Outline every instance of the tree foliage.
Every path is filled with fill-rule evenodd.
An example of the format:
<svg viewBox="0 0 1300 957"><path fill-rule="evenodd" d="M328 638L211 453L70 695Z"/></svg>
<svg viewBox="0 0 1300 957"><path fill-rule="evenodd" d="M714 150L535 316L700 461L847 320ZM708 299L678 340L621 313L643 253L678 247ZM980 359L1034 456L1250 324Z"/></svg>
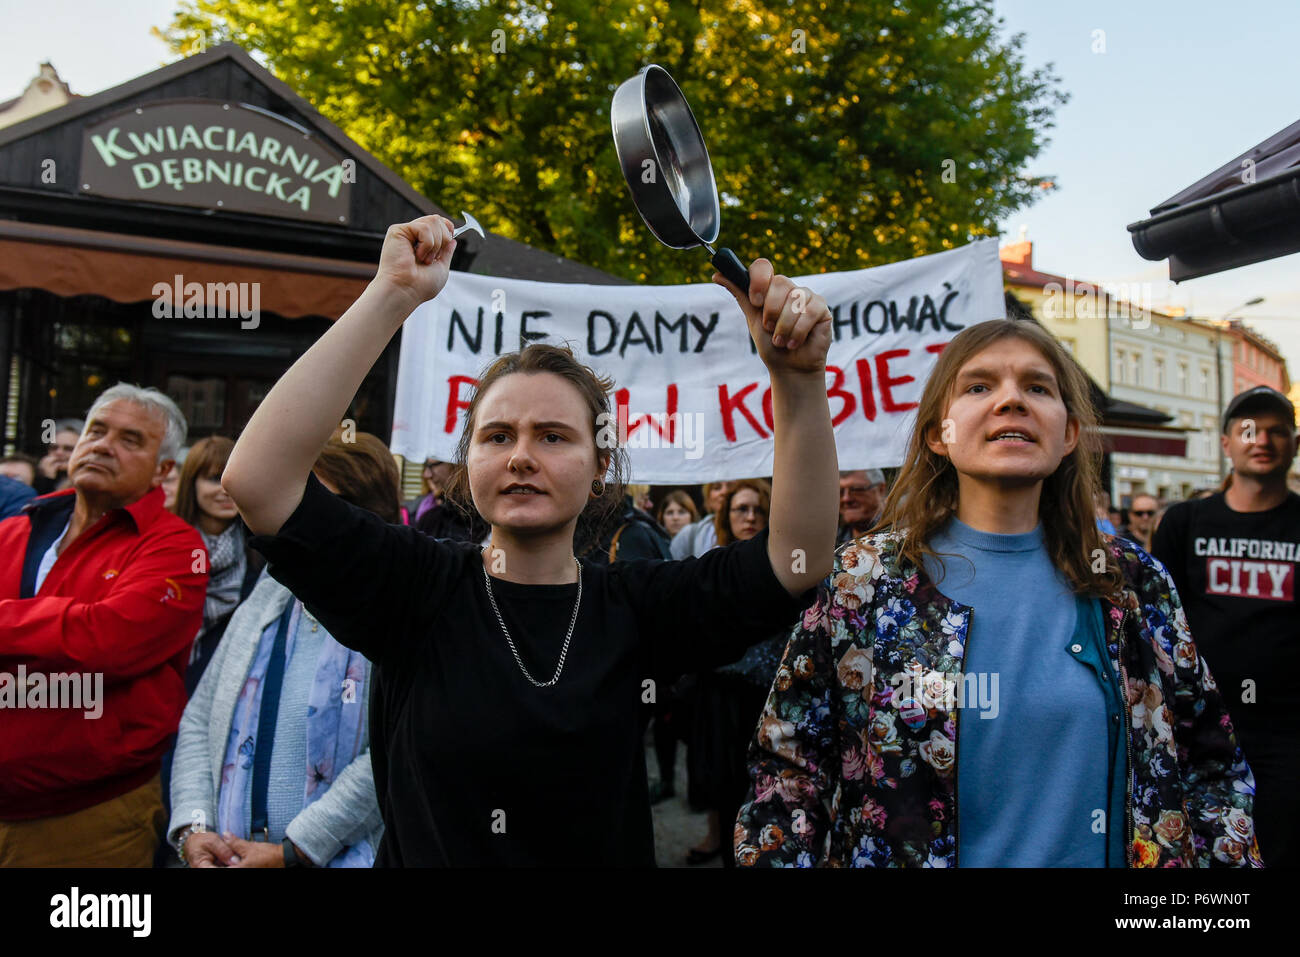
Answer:
<svg viewBox="0 0 1300 957"><path fill-rule="evenodd" d="M747 260L764 254L789 273L850 269L924 255L995 233L997 222L1051 188L1050 178L1027 175L1024 169L1045 145L1053 109L1066 101L1050 68L1028 69L1021 53L1023 36L1007 36L990 3L965 0L855 0L847 4L800 0L582 0L413 2L403 0L186 0L162 34L178 53L227 41L237 42L422 193L449 211L469 210L490 230L640 282L699 281L708 274L707 255L662 248L640 221L619 171L610 131L609 104L616 86L648 62L663 65L681 85L706 136L723 202L721 241Z"/></svg>

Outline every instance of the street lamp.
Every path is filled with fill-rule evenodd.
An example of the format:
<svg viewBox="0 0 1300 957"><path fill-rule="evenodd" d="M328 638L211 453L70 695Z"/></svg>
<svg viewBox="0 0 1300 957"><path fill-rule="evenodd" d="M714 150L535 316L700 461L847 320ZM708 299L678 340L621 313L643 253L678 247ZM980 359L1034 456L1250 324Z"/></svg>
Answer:
<svg viewBox="0 0 1300 957"><path fill-rule="evenodd" d="M1221 346L1221 327L1216 325L1216 338L1215 342L1216 360L1217 411L1216 426L1221 428L1224 408L1223 389L1222 385L1223 381ZM1224 314L1219 322L1230 322L1232 313L1244 308L1254 306L1262 303L1266 300L1261 296L1256 296L1239 305L1234 307ZM1218 471L1221 479L1224 471L1224 455L1221 441L1219 442Z"/></svg>

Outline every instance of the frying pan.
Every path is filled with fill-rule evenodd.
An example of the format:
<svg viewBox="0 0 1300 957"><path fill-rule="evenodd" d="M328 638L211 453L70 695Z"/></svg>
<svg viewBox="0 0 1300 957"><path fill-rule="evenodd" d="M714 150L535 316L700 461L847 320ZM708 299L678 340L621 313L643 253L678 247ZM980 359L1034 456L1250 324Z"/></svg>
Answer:
<svg viewBox="0 0 1300 957"><path fill-rule="evenodd" d="M714 248L720 228L720 209L715 179L702 134L683 93L665 69L652 63L616 88L611 107L611 123L617 156L634 203L650 231L665 245L680 250L702 245L711 255L711 263L727 279L746 294L749 288L748 270L729 248Z"/></svg>

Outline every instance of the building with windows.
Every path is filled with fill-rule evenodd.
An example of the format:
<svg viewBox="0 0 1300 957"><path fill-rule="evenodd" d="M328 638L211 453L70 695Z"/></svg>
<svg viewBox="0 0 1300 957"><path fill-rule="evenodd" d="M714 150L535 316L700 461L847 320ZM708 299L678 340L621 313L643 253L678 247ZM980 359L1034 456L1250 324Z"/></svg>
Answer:
<svg viewBox="0 0 1300 957"><path fill-rule="evenodd" d="M1217 350L1221 344L1219 329L1198 320L1177 318L1150 309L1142 318L1115 317L1108 320L1108 335L1111 346L1110 396L1157 410L1169 418L1169 424L1181 430L1185 437L1182 455L1162 454L1156 449L1117 451L1112 458L1114 484L1113 497L1126 502L1136 493L1147 493L1169 501L1186 498L1193 490L1217 485L1220 480L1219 421L1222 407L1218 393L1219 380Z"/></svg>
<svg viewBox="0 0 1300 957"><path fill-rule="evenodd" d="M1231 367L1225 382L1225 400L1256 386L1265 385L1286 394L1292 388L1285 359L1276 344L1238 319L1215 323L1222 331L1230 351Z"/></svg>
<svg viewBox="0 0 1300 957"><path fill-rule="evenodd" d="M1000 248L1005 285L1028 307L1035 317L1076 359L1103 390L1109 390L1109 364L1106 314L1111 300L1094 285L1076 279L1039 271L1033 265L1033 243L1023 238L1019 241Z"/></svg>
<svg viewBox="0 0 1300 957"><path fill-rule="evenodd" d="M1075 357L1094 383L1094 400L1100 412L1104 456L1102 479L1114 502L1125 505L1134 492L1151 490L1161 485L1180 490L1201 462L1186 467L1190 432L1201 427L1196 412L1189 414L1167 389L1178 386L1182 366L1162 352L1159 364L1149 364L1152 357L1142 344L1153 335L1144 327L1150 324L1147 314L1091 282L1036 270L1033 264L1033 244L1023 239L1000 249L1005 285L1062 344ZM1161 390L1146 389L1141 383L1150 383L1157 375L1167 386ZM1122 364L1113 358L1122 353ZM1198 479L1188 490L1203 483Z"/></svg>
<svg viewBox="0 0 1300 957"><path fill-rule="evenodd" d="M1292 388L1285 361L1275 344L1238 320L1227 321L1187 318L1140 305L1145 298L1137 289L1130 300L1120 298L1121 289L1106 291L1095 283L1040 271L1033 266L1033 244L1022 239L1001 249L1005 285L1032 310L1034 317L1064 344L1104 393L1103 436L1107 450L1108 482L1113 501L1124 503L1139 492L1170 500L1182 499L1196 489L1218 485L1227 471L1220 444L1222 414L1231 397L1256 385L1267 385L1284 393Z"/></svg>

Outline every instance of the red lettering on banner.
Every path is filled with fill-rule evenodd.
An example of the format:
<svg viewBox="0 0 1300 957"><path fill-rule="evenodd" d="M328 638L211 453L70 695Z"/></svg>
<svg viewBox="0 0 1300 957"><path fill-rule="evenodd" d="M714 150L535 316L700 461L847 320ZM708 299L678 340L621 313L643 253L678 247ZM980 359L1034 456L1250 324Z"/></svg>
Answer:
<svg viewBox="0 0 1300 957"><path fill-rule="evenodd" d="M675 444L678 402L678 386L674 383L670 383L667 388L667 428L662 427L655 415L643 413L631 418L629 410L630 391L625 388L616 390L615 397L620 444L625 443L630 435L643 424L647 424L657 432L671 444Z"/></svg>
<svg viewBox="0 0 1300 957"><path fill-rule="evenodd" d="M456 428L460 411L469 408L469 401L461 398L460 393L461 386L466 385L473 387L477 385L477 379L473 377L460 375L451 375L448 380L449 391L444 430L445 434L452 434Z"/></svg>
<svg viewBox="0 0 1300 957"><path fill-rule="evenodd" d="M769 434L755 418L745 404L745 399L747 395L758 388L758 383L751 383L743 388L732 397L729 393L728 387L724 384L718 386L719 400L725 438L731 442L737 441L734 413L738 411L761 438L768 438Z"/></svg>
<svg viewBox="0 0 1300 957"><path fill-rule="evenodd" d="M918 402L902 401L895 394L895 388L917 381L914 375L894 375L891 371L890 362L911 357L911 349L896 349L853 361L858 384L855 391L845 368L827 364L826 371L833 377L826 390L828 400L839 399L839 410L833 413L832 426L839 426L853 417L860 410L866 420L875 422L879 412L902 413L918 408ZM737 442L736 416L737 412L758 437L766 439L774 429L771 387L766 388L760 395L761 423L747 404L748 395L759 387L759 383L750 383L733 394L727 385L717 386L724 436L728 442ZM948 343L933 343L924 347L926 352L935 355L940 354ZM619 403L626 403L626 390L619 390Z"/></svg>
<svg viewBox="0 0 1300 957"><path fill-rule="evenodd" d="M875 398L872 388L872 376L870 359L857 359L855 364L859 378L863 415L870 421L874 421L877 413Z"/></svg>
<svg viewBox="0 0 1300 957"><path fill-rule="evenodd" d="M886 351L875 355L877 379L883 410L887 412L903 412L917 408L918 404L914 402L902 403L897 402L893 394L893 387L916 381L913 376L893 377L890 373L888 364L891 359L908 356L909 350L904 349Z"/></svg>
<svg viewBox="0 0 1300 957"><path fill-rule="evenodd" d="M1206 565L1206 594L1293 602L1294 596L1295 563L1290 562L1278 562L1218 557L1208 557Z"/></svg>
<svg viewBox="0 0 1300 957"><path fill-rule="evenodd" d="M842 400L841 411L834 415L832 419L832 425L837 426L847 419L856 409L856 401L853 394L843 389L845 378L843 370L835 366L827 365L826 370L834 375L833 383L827 390L828 399L835 397Z"/></svg>

